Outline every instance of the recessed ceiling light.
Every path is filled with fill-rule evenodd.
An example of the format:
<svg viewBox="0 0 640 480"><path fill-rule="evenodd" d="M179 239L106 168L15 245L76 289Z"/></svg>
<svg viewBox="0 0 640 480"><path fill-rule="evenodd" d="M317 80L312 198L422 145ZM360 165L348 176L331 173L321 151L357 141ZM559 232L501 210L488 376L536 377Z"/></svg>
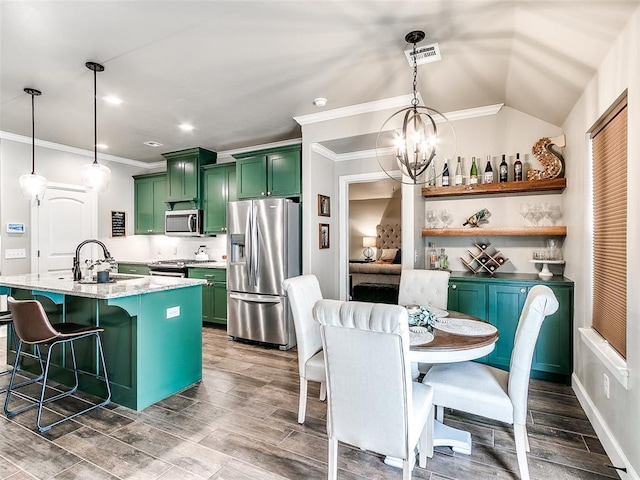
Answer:
<svg viewBox="0 0 640 480"><path fill-rule="evenodd" d="M123 103L122 99L119 98L115 96L109 95L111 96L104 96L103 99L106 102L115 105L119 105Z"/></svg>
<svg viewBox="0 0 640 480"><path fill-rule="evenodd" d="M144 144L151 147L159 147L164 145L158 142L152 141L147 141L142 143Z"/></svg>
<svg viewBox="0 0 640 480"><path fill-rule="evenodd" d="M184 131L191 131L195 128L193 126L189 124L184 123L179 125L179 128Z"/></svg>
<svg viewBox="0 0 640 480"><path fill-rule="evenodd" d="M327 103L327 99L322 97L319 97L313 100L313 104L318 107L324 107Z"/></svg>
<svg viewBox="0 0 640 480"><path fill-rule="evenodd" d="M98 147L96 148L103 149L108 149L109 147L108 145L101 143L100 143L96 145Z"/></svg>

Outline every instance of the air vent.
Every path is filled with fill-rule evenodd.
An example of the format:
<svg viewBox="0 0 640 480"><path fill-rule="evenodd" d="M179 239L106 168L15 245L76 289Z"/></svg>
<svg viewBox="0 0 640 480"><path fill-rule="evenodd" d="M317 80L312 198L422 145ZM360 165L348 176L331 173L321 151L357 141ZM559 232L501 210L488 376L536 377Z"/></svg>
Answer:
<svg viewBox="0 0 640 480"><path fill-rule="evenodd" d="M431 44L419 47L416 48L416 61L417 65L435 62L441 60L441 56L438 44L436 43ZM413 49L408 49L410 50L405 50L405 54L410 65L413 66Z"/></svg>
<svg viewBox="0 0 640 480"><path fill-rule="evenodd" d="M147 142L142 142L146 145L152 147L159 147L163 145L163 144L153 141L145 141Z"/></svg>

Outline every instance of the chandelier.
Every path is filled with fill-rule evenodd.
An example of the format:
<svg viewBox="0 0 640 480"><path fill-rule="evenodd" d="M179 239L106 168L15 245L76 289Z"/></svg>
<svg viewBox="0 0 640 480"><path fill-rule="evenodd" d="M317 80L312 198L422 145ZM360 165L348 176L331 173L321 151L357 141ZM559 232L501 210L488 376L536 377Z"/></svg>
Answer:
<svg viewBox="0 0 640 480"><path fill-rule="evenodd" d="M440 168L444 167L444 159L454 159L456 139L453 127L444 114L430 107L419 105L417 90L417 53L416 45L425 38L425 33L421 31L412 31L405 36L405 41L413 45L411 57L413 61L413 97L411 101L411 105L396 112L384 122L378 134L376 142L376 157L381 168L389 177L400 182L413 185L426 183L428 179L425 174L430 165L437 159L441 159ZM394 143L391 155L387 144L388 140L388 130L402 124L401 130L397 130L394 135ZM402 172L402 179L396 178L391 172L397 168ZM389 162L388 157L393 157L396 162Z"/></svg>

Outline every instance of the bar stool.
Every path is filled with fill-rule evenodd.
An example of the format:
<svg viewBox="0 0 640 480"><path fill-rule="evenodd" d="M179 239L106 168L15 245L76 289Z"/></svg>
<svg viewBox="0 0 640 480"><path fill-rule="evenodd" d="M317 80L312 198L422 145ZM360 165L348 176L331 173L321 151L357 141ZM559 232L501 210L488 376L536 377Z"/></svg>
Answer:
<svg viewBox="0 0 640 480"><path fill-rule="evenodd" d="M18 388L30 384L35 383L42 380L44 370L40 353L39 347L36 347L37 355L35 356L39 361L41 369L41 372L39 376L22 382L15 385L14 388ZM0 311L0 327L6 326L7 328L13 324L13 319L11 313L8 311ZM11 374L14 368L9 368L1 372L0 371L0 376ZM17 344L17 339L14 331L12 328L12 336L14 340L14 344ZM0 387L0 393L5 392L9 387ZM22 352L23 356L33 356L23 352Z"/></svg>
<svg viewBox="0 0 640 480"><path fill-rule="evenodd" d="M13 317L13 327L19 339L16 354L16 359L4 404L4 411L8 419L30 408L38 407L38 412L36 424L40 432L46 432L54 426L109 403L111 398L111 393L100 336L105 329L71 323L51 324L40 302L36 300L19 301L9 296L8 305ZM48 425L41 425L41 415L44 404L72 395L78 390L78 377L74 341L95 335L104 376L104 380L107 392L107 398L103 401L78 412L74 413ZM41 355L40 347L46 347L46 360L44 368L42 386L39 399L17 391L18 385L14 384L20 355L24 344L34 345ZM75 383L74 387L70 390L45 398L45 394L50 364L52 350L55 345L69 343L72 359ZM27 406L14 410L8 409L12 393L23 399L31 401Z"/></svg>

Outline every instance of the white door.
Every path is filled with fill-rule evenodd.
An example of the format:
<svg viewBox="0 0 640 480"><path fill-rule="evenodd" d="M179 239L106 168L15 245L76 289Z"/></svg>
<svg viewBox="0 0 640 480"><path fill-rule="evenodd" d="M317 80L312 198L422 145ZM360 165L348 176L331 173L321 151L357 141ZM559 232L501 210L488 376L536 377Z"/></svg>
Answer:
<svg viewBox="0 0 640 480"><path fill-rule="evenodd" d="M32 208L32 228L31 243L33 253L31 271L35 273L71 273L76 247L84 240L97 237L97 214L95 193L87 193L83 186L49 183L43 200ZM82 251L82 259L91 257L92 251L87 245Z"/></svg>

